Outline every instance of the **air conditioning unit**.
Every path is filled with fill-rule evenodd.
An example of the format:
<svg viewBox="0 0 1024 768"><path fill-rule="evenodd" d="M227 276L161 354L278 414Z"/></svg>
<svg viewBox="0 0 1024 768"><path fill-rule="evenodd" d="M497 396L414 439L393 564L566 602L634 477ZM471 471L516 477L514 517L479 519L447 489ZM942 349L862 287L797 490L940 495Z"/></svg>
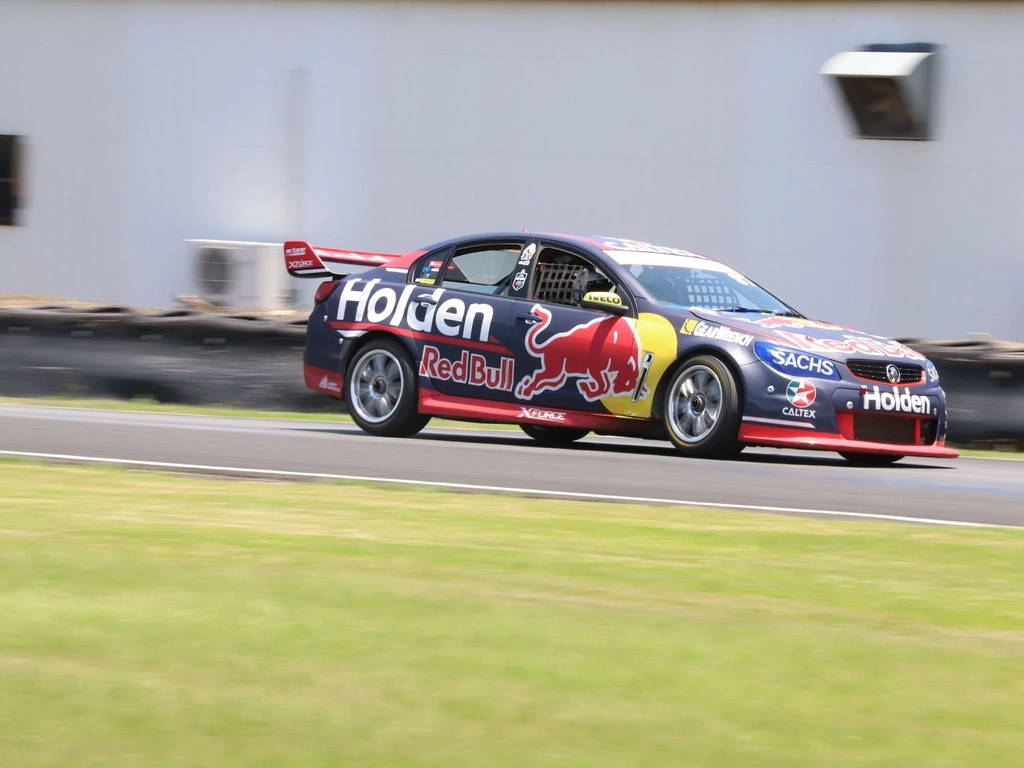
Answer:
<svg viewBox="0 0 1024 768"><path fill-rule="evenodd" d="M282 244L215 240L188 240L193 259L194 290L198 297L218 307L239 310L280 310L293 309L296 304L298 280L289 276L284 267Z"/></svg>
<svg viewBox="0 0 1024 768"><path fill-rule="evenodd" d="M860 138L926 140L932 138L935 107L937 45L926 43L876 44L865 46L861 51L848 51L833 56L820 70L821 74L833 77L854 119Z"/></svg>

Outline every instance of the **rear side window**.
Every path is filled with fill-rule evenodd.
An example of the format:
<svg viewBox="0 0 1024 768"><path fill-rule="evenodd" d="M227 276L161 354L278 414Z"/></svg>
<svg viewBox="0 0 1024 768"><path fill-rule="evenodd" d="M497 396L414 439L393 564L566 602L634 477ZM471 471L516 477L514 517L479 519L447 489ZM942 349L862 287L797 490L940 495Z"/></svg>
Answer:
<svg viewBox="0 0 1024 768"><path fill-rule="evenodd" d="M414 282L425 285L432 285L437 282L437 278L444 261L443 254L439 257L430 257L423 261L418 265L417 272L414 276Z"/></svg>
<svg viewBox="0 0 1024 768"><path fill-rule="evenodd" d="M442 283L443 287L494 295L507 295L522 248L517 245L495 247L491 246L457 252L447 265Z"/></svg>

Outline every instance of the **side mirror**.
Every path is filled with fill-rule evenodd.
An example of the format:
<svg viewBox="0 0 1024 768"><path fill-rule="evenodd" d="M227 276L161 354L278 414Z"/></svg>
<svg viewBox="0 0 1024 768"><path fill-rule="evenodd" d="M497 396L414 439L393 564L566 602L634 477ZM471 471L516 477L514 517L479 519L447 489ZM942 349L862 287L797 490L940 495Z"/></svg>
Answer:
<svg viewBox="0 0 1024 768"><path fill-rule="evenodd" d="M580 305L584 308L597 310L620 315L628 312L628 308L623 302L620 296L613 292L599 291L593 291L585 294Z"/></svg>

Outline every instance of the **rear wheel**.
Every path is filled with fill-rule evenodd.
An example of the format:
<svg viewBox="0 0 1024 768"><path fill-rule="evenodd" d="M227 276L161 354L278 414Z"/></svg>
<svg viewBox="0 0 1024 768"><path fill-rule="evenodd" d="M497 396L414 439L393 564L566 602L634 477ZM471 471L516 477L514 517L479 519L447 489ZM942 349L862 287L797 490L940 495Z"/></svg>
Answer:
<svg viewBox="0 0 1024 768"><path fill-rule="evenodd" d="M346 381L349 410L356 424L366 432L376 435L394 437L404 437L416 434L429 422L430 417L419 414L417 408L417 387L415 373L407 350L398 342L392 339L383 338L369 342L355 354L349 366Z"/></svg>
<svg viewBox="0 0 1024 768"><path fill-rule="evenodd" d="M730 370L719 358L711 356L698 356L687 361L671 376L665 398L664 422L667 433L677 450L683 455L706 458L722 458L736 455L743 449L737 439L741 417L738 387Z"/></svg>
<svg viewBox="0 0 1024 768"><path fill-rule="evenodd" d="M577 429L566 427L549 427L530 424L520 424L521 429L529 436L541 444L553 447L563 447L579 440L589 434L589 430Z"/></svg>
<svg viewBox="0 0 1024 768"><path fill-rule="evenodd" d="M840 455L850 463L857 466L876 467L889 466L905 457L901 455L878 454L847 452L840 452Z"/></svg>

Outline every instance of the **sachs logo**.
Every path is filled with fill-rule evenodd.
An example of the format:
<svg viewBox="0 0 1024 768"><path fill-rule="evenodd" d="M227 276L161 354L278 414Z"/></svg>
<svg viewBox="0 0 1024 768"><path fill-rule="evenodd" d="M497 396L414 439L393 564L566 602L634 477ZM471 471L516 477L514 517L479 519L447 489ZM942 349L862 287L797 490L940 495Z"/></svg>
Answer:
<svg viewBox="0 0 1024 768"><path fill-rule="evenodd" d="M807 408L815 401L816 395L816 389L811 382L804 380L792 380L787 387L786 395L790 403L797 408Z"/></svg>
<svg viewBox="0 0 1024 768"><path fill-rule="evenodd" d="M775 370L791 377L800 377L804 375L808 375L819 378L839 379L835 365L831 360L813 355L763 342L757 342L754 346L756 355L764 362Z"/></svg>

